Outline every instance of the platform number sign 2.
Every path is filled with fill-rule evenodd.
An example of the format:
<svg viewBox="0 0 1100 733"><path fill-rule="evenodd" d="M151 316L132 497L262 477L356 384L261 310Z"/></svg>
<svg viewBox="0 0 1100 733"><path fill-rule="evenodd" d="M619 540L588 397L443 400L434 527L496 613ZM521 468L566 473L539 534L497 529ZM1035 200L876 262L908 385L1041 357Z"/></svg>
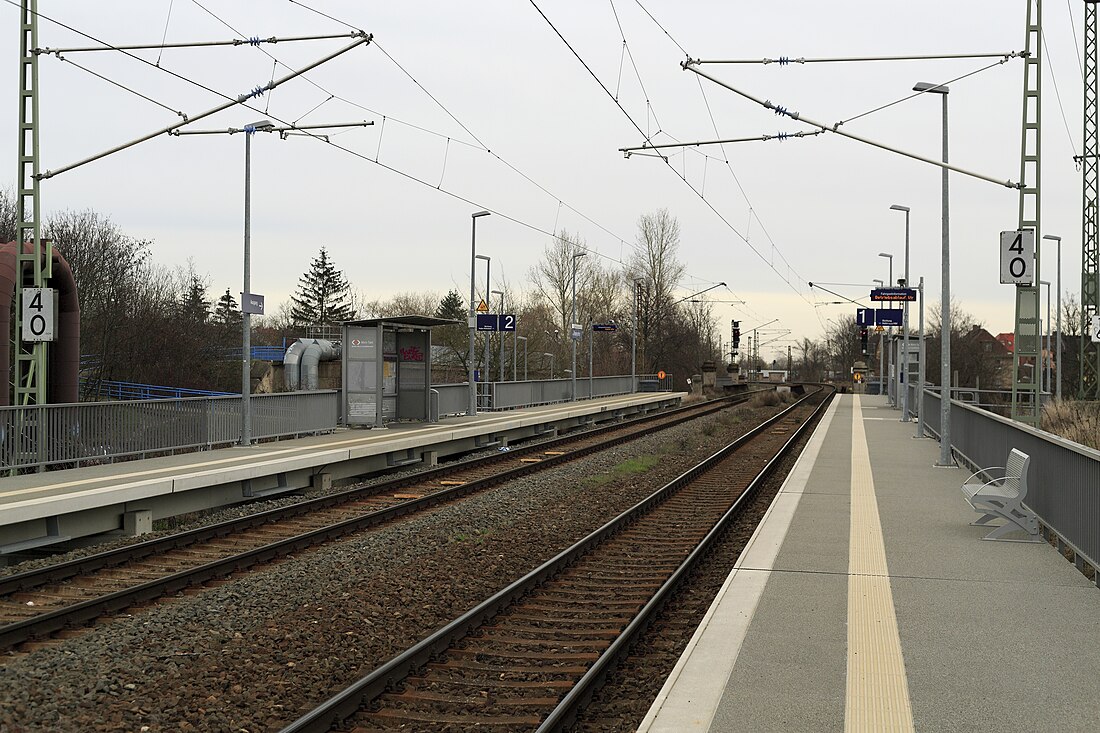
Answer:
<svg viewBox="0 0 1100 733"><path fill-rule="evenodd" d="M22 339L26 342L54 341L55 307L54 291L48 288L23 288L22 325Z"/></svg>
<svg viewBox="0 0 1100 733"><path fill-rule="evenodd" d="M1000 238L1000 282L1003 284L1032 285L1034 279L1035 235L1033 230L1001 231Z"/></svg>

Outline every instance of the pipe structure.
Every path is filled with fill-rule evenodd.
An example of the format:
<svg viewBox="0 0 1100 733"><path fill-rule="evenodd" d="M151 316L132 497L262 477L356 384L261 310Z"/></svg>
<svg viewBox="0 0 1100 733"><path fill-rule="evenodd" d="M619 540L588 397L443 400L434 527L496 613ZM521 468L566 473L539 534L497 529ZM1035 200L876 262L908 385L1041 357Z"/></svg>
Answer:
<svg viewBox="0 0 1100 733"><path fill-rule="evenodd" d="M317 339L306 345L302 353L299 366L300 370L302 389L311 391L319 389L319 362L324 361L331 361L339 357L340 351L330 340Z"/></svg>
<svg viewBox="0 0 1100 733"><path fill-rule="evenodd" d="M302 354L308 342L306 339L299 339L290 345L286 351L284 357L284 382L285 386L288 391L296 391L300 389L300 362Z"/></svg>
<svg viewBox="0 0 1100 733"><path fill-rule="evenodd" d="M79 399L78 383L80 347L80 322L78 292L70 267L58 250L53 248L53 274L49 285L58 291L58 334L49 351L49 378L47 400L51 403L76 403ZM12 242L0 245L0 327L5 335L10 332L13 317L11 307L19 282L16 267L16 244ZM0 338L0 383L5 386L0 392L0 405L5 406L11 404L11 396L7 388L11 381L10 363L11 353L11 341L6 335ZM33 251L33 244L23 244L23 252Z"/></svg>

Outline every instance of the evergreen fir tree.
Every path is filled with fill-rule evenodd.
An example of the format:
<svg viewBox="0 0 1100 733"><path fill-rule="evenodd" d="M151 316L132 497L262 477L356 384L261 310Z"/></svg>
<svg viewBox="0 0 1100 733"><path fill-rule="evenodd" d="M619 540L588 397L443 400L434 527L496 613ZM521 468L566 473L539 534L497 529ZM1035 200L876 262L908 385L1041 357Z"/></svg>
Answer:
<svg viewBox="0 0 1100 733"><path fill-rule="evenodd" d="M186 291L182 296L178 306L180 318L189 323L196 323L201 324L206 323L210 315L210 302L207 298L206 286L199 277L191 273L190 282Z"/></svg>
<svg viewBox="0 0 1100 733"><path fill-rule="evenodd" d="M312 260L309 271L299 278L298 289L292 297L291 320L298 325L329 326L354 318L354 311L350 303L350 285L342 272L336 269L323 246L318 255Z"/></svg>
<svg viewBox="0 0 1100 733"><path fill-rule="evenodd" d="M435 315L439 318L451 319L465 322L468 315L467 311L467 307L461 295L455 290L451 290L441 301Z"/></svg>
<svg viewBox="0 0 1100 733"><path fill-rule="evenodd" d="M239 326L242 321L242 316L238 304L228 288L218 301L215 307L213 317L214 322L226 326Z"/></svg>

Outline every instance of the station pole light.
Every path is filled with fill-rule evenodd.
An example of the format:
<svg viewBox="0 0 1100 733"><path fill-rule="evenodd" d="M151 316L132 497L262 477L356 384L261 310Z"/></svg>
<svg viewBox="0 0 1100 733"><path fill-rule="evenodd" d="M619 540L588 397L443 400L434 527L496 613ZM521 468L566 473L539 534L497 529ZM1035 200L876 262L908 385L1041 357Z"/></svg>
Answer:
<svg viewBox="0 0 1100 733"><path fill-rule="evenodd" d="M250 275L251 221L251 185L251 138L255 132L279 133L282 140L295 133L312 134L305 131L314 130L372 126L373 122L364 121L348 123L334 123L310 125L288 125L278 126L269 120L264 119L245 125L241 128L229 128L213 130L170 130L169 135L176 137L196 135L215 135L245 133L244 194L244 224L243 287L241 304L242 322L242 373L241 446L248 446L252 443L251 384L251 321L252 305Z"/></svg>
<svg viewBox="0 0 1100 733"><path fill-rule="evenodd" d="M1062 325L1061 320L1062 316L1061 287L1061 237L1047 234L1041 238L1055 241L1057 245L1056 308L1056 347L1055 351L1056 357L1055 386L1056 400L1062 401L1062 367L1061 363L1062 351Z"/></svg>
<svg viewBox="0 0 1100 733"><path fill-rule="evenodd" d="M528 366L527 337L516 335L516 341L523 341L524 345L524 381L528 381ZM513 365L513 381L516 381L515 376L516 376L515 369L515 362Z"/></svg>
<svg viewBox="0 0 1100 733"><path fill-rule="evenodd" d="M504 342L505 336L504 332L499 332L499 381L504 383L505 379L504 352ZM498 329L499 327L499 317L503 312L504 293L498 290L494 290L490 293L500 297L500 302L498 314Z"/></svg>
<svg viewBox="0 0 1100 733"><path fill-rule="evenodd" d="M919 352L918 360L919 366L917 400L917 429L915 438L924 438L924 381L926 366L924 318L925 305L924 280L923 275L919 282Z"/></svg>
<svg viewBox="0 0 1100 733"><path fill-rule="evenodd" d="M879 387L880 395L886 395L885 357L886 348L885 343L885 331L879 331L880 335L880 344L879 348L880 354L879 383ZM884 281L880 279L873 279L873 282L878 284L880 288L884 287ZM878 307L881 311L881 302ZM881 328L877 322L876 327Z"/></svg>
<svg viewBox="0 0 1100 733"><path fill-rule="evenodd" d="M903 304L902 351L901 361L902 389L902 414L900 422L909 422L909 404L908 400L909 386L908 359L909 308L907 299ZM909 288L910 213L910 207L895 204L888 207L892 210L904 212L905 216L904 287Z"/></svg>
<svg viewBox="0 0 1100 733"><path fill-rule="evenodd" d="M476 223L478 218L490 215L489 211L480 211L472 214L470 283L469 316L468 325L469 337L468 360L468 373L469 395L467 416L475 416L477 404L476 397L477 387L475 379L475 340L476 336L475 289L475 268L477 256L476 251Z"/></svg>
<svg viewBox="0 0 1100 733"><path fill-rule="evenodd" d="M632 334L631 384L631 394L635 393L637 389L637 342L638 320L638 291L639 283L643 282L643 278L635 278L633 282L633 311Z"/></svg>
<svg viewBox="0 0 1100 733"><path fill-rule="evenodd" d="M581 257L588 256L586 252L573 253L572 260L572 320L570 326L570 338L572 345L571 397L571 401L576 401L576 377L577 355L577 340L574 336L573 329L577 322L576 280L577 264L577 259Z"/></svg>
<svg viewBox="0 0 1100 733"><path fill-rule="evenodd" d="M1045 335L1046 337L1045 381L1047 394L1053 391L1051 387L1051 317L1050 306L1051 302L1050 293L1051 282L1044 280L1040 280L1040 287L1047 286ZM1044 332L1040 327L1040 336Z"/></svg>
<svg viewBox="0 0 1100 733"><path fill-rule="evenodd" d="M480 371L481 381L486 384L491 380L490 367L490 351L491 333L488 333L484 339L483 358L482 367ZM486 255L478 255L477 258L486 261L486 305L491 299L490 291L491 261L491 257ZM488 397L487 389L484 396Z"/></svg>
<svg viewBox="0 0 1100 733"><path fill-rule="evenodd" d="M948 169L945 165L941 170L941 338L940 460L936 465L943 467L955 465L952 457L950 437L951 409L951 360L950 337L951 332L950 299L949 197L949 184ZM941 94L942 100L942 163L948 163L948 101L949 87L920 81L912 89L918 92Z"/></svg>
<svg viewBox="0 0 1100 733"><path fill-rule="evenodd" d="M554 354L549 352L543 352L542 356L550 358L550 365L549 378L553 380L554 366Z"/></svg>
<svg viewBox="0 0 1100 733"><path fill-rule="evenodd" d="M896 394L891 400L889 386L894 383L894 368L892 344L891 345L890 352L887 356L888 377L887 382L888 387L887 391L888 397L888 403L893 407L897 406ZM893 255L889 253L879 253L878 256L887 258L889 262L888 277L888 283L893 287L892 261ZM892 335L892 331L888 328L888 332Z"/></svg>

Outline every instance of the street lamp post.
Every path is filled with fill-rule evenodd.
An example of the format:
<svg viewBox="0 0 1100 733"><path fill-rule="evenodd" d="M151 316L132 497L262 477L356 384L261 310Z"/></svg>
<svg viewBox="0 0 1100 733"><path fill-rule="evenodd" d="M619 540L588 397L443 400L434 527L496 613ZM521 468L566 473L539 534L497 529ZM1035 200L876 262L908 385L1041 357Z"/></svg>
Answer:
<svg viewBox="0 0 1100 733"><path fill-rule="evenodd" d="M241 446L251 445L252 423L250 399L251 387L251 315L254 308L261 313L257 306L253 306L250 290L250 220L251 214L250 197L251 137L256 132L279 133L284 140L291 134L303 134L299 131L372 126L373 122L332 123L309 125L290 125L278 126L266 119L248 124L241 128L232 128L213 130L175 130L168 133L173 136L210 135L245 133L244 229L243 286L241 307L242 319L242 399L241 422Z"/></svg>
<svg viewBox="0 0 1100 733"><path fill-rule="evenodd" d="M923 407L924 401L923 397L924 385L925 359L924 316L924 278L921 276L919 286L919 348L918 361L919 365L917 387L917 410L918 416L916 438L924 438L924 414Z"/></svg>
<svg viewBox="0 0 1100 733"><path fill-rule="evenodd" d="M543 357L550 357L550 365L551 363L549 374L549 378L553 380L554 366L554 354L549 352L543 352Z"/></svg>
<svg viewBox="0 0 1100 733"><path fill-rule="evenodd" d="M637 386L637 341L638 319L638 284L643 281L640 277L633 280L633 308L632 331L632 348L631 371L631 393L636 392Z"/></svg>
<svg viewBox="0 0 1100 733"><path fill-rule="evenodd" d="M477 256L476 251L476 222L479 217L491 215L489 211L480 211L472 214L470 290L468 329L469 333L468 365L469 401L467 415L472 416L476 415L476 396L477 388L475 380L475 343L476 331L475 296L475 268Z"/></svg>
<svg viewBox="0 0 1100 733"><path fill-rule="evenodd" d="M887 383L888 403L896 408L897 404L896 393L891 400L889 395L890 391L889 387L894 381L894 373L893 350L891 345L890 353L887 356L888 378ZM889 262L888 275L888 283L893 287L892 263L893 255L889 253L879 253L878 256L887 258Z"/></svg>
<svg viewBox="0 0 1100 733"><path fill-rule="evenodd" d="M1046 339L1045 350L1046 348L1045 370L1046 390L1048 393L1052 392L1051 385L1051 350L1050 305L1051 301L1050 296L1050 282L1045 280L1040 280L1040 286L1047 286L1045 337ZM1039 332L1042 333L1042 328Z"/></svg>
<svg viewBox="0 0 1100 733"><path fill-rule="evenodd" d="M941 340L940 458L937 466L953 466L950 437L951 399L951 358L950 339L951 329L950 306L950 259L949 236L949 183L948 170L946 166L941 169ZM948 102L949 86L920 82L913 87L914 91L940 94L942 98L942 163L948 163Z"/></svg>
<svg viewBox="0 0 1100 733"><path fill-rule="evenodd" d="M242 413L241 446L248 446L251 442L251 411L250 400L251 386L250 382L251 372L251 308L248 302L250 293L250 230L251 208L250 204L251 138L256 131L271 131L275 125L266 119L245 126L244 234L242 313Z"/></svg>
<svg viewBox="0 0 1100 733"><path fill-rule="evenodd" d="M486 384L491 379L490 368L490 350L491 334L488 333L484 339L483 356L482 367L480 371L481 381ZM486 263L486 305L491 299L490 291L491 283L491 257L486 255L477 255L477 259L483 259Z"/></svg>
<svg viewBox="0 0 1100 733"><path fill-rule="evenodd" d="M576 401L576 378L577 356L577 340L573 331L577 321L576 280L577 259L586 256L586 252L574 253L572 257L572 321L570 325L570 338L572 345L571 397L571 401Z"/></svg>
<svg viewBox="0 0 1100 733"><path fill-rule="evenodd" d="M1056 301L1056 331L1057 335L1055 352L1056 356L1055 388L1056 398L1059 402L1062 398L1062 367L1061 363L1062 351L1062 326L1061 319L1062 315L1061 292L1061 237L1053 235L1043 235L1042 239L1047 239L1055 241L1057 245L1057 267L1056 286L1057 290Z"/></svg>
<svg viewBox="0 0 1100 733"><path fill-rule="evenodd" d="M505 336L504 332L500 332L499 339L499 381L504 383L505 379L504 352L504 342ZM497 290L492 290L491 294L499 295L500 301L498 316L498 329L499 327L499 315L503 314L504 292Z"/></svg>
<svg viewBox="0 0 1100 733"><path fill-rule="evenodd" d="M880 331L880 345L879 350L880 354L879 385L880 395L886 394L886 376L884 368L886 347L885 346L885 331ZM877 283L880 288L884 286L884 282L879 279L873 279L873 282ZM876 321L876 327L881 329L881 327ZM880 303L879 309L882 308Z"/></svg>
<svg viewBox="0 0 1100 733"><path fill-rule="evenodd" d="M909 422L909 409L908 398L909 388L908 355L909 308L907 300L903 303L902 352L901 367L902 381L902 411L901 422ZM895 204L890 206L890 210L902 211L905 215L905 243L904 266L905 287L909 288L910 208L905 206Z"/></svg>
<svg viewBox="0 0 1100 733"><path fill-rule="evenodd" d="M528 377L527 350L527 337L517 335L514 344L514 348L519 340L524 342L524 381L527 381ZM515 356L514 354L513 373L513 381L516 381L516 369Z"/></svg>

